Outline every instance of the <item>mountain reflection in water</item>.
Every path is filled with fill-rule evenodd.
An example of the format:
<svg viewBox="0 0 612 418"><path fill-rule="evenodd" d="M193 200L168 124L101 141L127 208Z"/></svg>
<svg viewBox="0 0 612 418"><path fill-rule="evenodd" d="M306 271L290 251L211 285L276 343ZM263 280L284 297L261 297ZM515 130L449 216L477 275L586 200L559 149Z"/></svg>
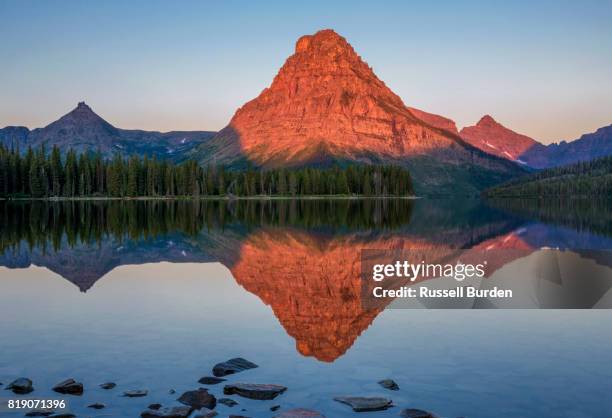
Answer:
<svg viewBox="0 0 612 418"><path fill-rule="evenodd" d="M0 237L0 265L10 268L25 268L31 265L43 266L67 279L85 292L117 266L164 262L181 263L220 262L230 270L237 283L269 305L288 334L294 338L298 352L330 363L344 354L386 306L387 302L369 307L363 305L360 255L363 249L395 250L417 249L432 252L440 259L451 258L461 249L516 249L511 257L497 260L496 270L543 247L569 249L609 268L609 258L599 259L589 251L612 249L612 236L609 204L547 202L501 201L486 203L476 199L463 201L445 200L370 199L366 200L305 200L189 201L185 200L32 202L1 202L0 207L3 228ZM598 294L590 296L589 303L594 305L611 286L606 283Z"/></svg>

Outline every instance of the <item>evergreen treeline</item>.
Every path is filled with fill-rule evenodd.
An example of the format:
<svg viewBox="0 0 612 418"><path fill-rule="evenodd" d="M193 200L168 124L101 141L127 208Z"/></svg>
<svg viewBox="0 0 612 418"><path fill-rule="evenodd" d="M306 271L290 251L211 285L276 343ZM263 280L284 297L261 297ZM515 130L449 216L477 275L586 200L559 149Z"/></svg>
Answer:
<svg viewBox="0 0 612 418"><path fill-rule="evenodd" d="M590 161L577 163L571 165L548 169L516 179L487 190L484 194L489 197L521 197L532 198L555 197L612 197L612 155Z"/></svg>
<svg viewBox="0 0 612 418"><path fill-rule="evenodd" d="M10 150L0 144L0 196L9 197L114 197L239 196L275 195L288 196L322 195L404 196L413 194L412 182L408 170L394 166L349 166L345 168L316 168L230 171L220 167L199 167L195 161L189 161L178 164L147 157L141 158L134 156L126 159L117 154L110 160L104 159L100 153L85 153L78 155L71 149L63 158L57 146L47 153L43 147L34 152L31 148L23 155L17 150Z"/></svg>

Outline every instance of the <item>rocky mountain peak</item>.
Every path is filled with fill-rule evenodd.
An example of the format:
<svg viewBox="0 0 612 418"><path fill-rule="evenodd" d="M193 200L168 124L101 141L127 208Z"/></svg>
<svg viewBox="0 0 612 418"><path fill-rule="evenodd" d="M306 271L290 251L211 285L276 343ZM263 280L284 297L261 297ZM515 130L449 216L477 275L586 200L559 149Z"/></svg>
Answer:
<svg viewBox="0 0 612 418"><path fill-rule="evenodd" d="M543 146L530 137L515 132L507 128L498 122L489 115L485 115L480 119L476 125L465 127L461 130L460 135L465 141L478 148L490 154L506 159L518 162L524 165L523 155L527 152L536 148L540 148Z"/></svg>
<svg viewBox="0 0 612 418"><path fill-rule="evenodd" d="M500 125L493 117L487 114L486 114L479 120L476 126L483 127L491 127Z"/></svg>
<svg viewBox="0 0 612 418"><path fill-rule="evenodd" d="M343 52L354 53L353 49L346 39L331 29L325 29L319 31L312 35L305 35L299 38L296 43L295 54L308 51L315 52Z"/></svg>
<svg viewBox="0 0 612 418"><path fill-rule="evenodd" d="M98 115L83 101L80 101L77 105L73 110L60 119L61 120L65 118L69 120L73 120L92 121L101 121L111 126Z"/></svg>
<svg viewBox="0 0 612 418"><path fill-rule="evenodd" d="M346 39L330 29L325 29L310 35L303 36L296 42L295 53L289 57L275 78L269 90L284 90L284 94L293 96L297 93L313 93L331 95L337 94L344 95L344 101L349 98L349 93L355 95L369 87L385 89L384 96L393 96L393 101L402 105L401 100L396 96L376 77L372 70L360 57Z"/></svg>

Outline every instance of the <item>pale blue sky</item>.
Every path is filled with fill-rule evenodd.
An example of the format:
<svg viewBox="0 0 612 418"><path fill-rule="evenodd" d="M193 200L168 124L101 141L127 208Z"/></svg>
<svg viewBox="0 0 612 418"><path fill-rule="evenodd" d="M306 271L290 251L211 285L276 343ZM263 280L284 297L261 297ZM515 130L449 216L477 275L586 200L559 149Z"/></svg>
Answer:
<svg viewBox="0 0 612 418"><path fill-rule="evenodd" d="M507 126L546 142L562 139L572 139L612 122L612 1L548 1L350 2L319 1L291 2L216 1L212 2L16 1L0 0L0 125L44 126L70 110L83 99L98 113L117 127L163 130L218 130L224 126L237 108L264 89L293 50L297 37L330 27L343 34L375 71L408 105L450 117L460 126L473 124L486 112Z"/></svg>

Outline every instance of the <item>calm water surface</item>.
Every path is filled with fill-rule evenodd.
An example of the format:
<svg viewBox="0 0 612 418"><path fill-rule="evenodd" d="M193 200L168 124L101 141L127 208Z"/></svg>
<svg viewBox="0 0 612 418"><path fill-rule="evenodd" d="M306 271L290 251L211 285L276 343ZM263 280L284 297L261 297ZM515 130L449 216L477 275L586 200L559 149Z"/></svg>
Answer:
<svg viewBox="0 0 612 418"><path fill-rule="evenodd" d="M559 203L402 200L398 201L233 202L104 202L0 204L3 229L0 235L0 381L5 385L21 375L33 379L35 391L19 398L45 399L61 397L49 388L69 376L85 383L84 396L68 396L69 408L79 416L136 417L151 402L174 405L181 392L199 387L197 379L210 374L213 364L241 355L261 367L229 377L229 381L283 384L290 389L274 401L256 401L235 397L240 405L230 408L219 404L220 415L242 414L254 417L271 417L270 406L315 408L329 417L356 416L348 407L333 401L335 395L385 396L393 399L396 408L364 416L398 416L401 407L428 409L444 417L606 417L612 406L609 391L612 378L612 310L450 310L366 309L361 305L358 269L361 248L433 247L441 251L488 246L512 246L526 251L524 257L506 261L493 278L519 271L528 276L530 263L546 247L561 248L573 264L591 266L602 281L595 295L580 299L581 307L600 307L612 299L612 269L608 262L589 251L612 249L611 213L607 204ZM0 416L23 416L6 408L6 401L19 396L0 390ZM385 391L376 381L392 377L402 388L396 392ZM128 389L149 389L148 397L131 399L119 396ZM115 381L118 387L108 392L97 388L101 382ZM97 412L86 406L101 401L108 407ZM209 387L217 397L223 397L221 385ZM533 307L545 305L535 297Z"/></svg>

